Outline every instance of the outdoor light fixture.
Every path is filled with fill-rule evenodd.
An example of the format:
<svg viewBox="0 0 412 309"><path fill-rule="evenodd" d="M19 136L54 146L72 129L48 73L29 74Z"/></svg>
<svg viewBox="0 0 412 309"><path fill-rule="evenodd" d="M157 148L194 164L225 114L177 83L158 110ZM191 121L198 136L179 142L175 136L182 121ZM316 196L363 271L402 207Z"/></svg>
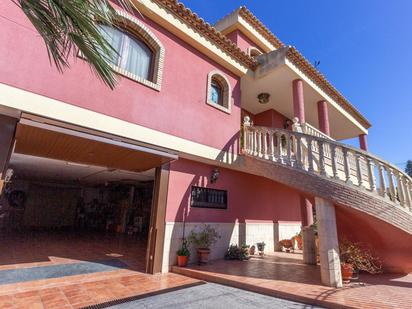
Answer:
<svg viewBox="0 0 412 309"><path fill-rule="evenodd" d="M218 168L214 168L212 172L212 174L210 180L211 183L215 183L217 180L220 174L220 170L219 172Z"/></svg>
<svg viewBox="0 0 412 309"><path fill-rule="evenodd" d="M265 104L269 102L270 94L268 93L260 93L257 97L260 104Z"/></svg>
<svg viewBox="0 0 412 309"><path fill-rule="evenodd" d="M6 183L10 182L14 174L14 170L12 169L7 169L4 180L5 184Z"/></svg>

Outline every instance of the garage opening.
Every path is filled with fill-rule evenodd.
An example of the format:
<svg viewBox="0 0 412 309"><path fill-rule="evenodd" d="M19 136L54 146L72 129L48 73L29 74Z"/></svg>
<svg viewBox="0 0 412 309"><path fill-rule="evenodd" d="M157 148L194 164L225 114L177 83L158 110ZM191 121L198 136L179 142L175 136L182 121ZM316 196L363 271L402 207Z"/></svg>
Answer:
<svg viewBox="0 0 412 309"><path fill-rule="evenodd" d="M17 128L15 146L8 165L9 176L2 195L0 205L0 226L2 247L8 250L0 250L0 266L21 268L57 265L65 265L56 272L69 276L76 275L79 270L83 273L125 269L150 273L159 271L159 266L153 265L162 246L159 228L156 224L164 211L159 206L159 185L162 167L173 159L173 155L156 151L147 151L141 147L99 138L93 138L75 131L47 126L20 123Z"/></svg>

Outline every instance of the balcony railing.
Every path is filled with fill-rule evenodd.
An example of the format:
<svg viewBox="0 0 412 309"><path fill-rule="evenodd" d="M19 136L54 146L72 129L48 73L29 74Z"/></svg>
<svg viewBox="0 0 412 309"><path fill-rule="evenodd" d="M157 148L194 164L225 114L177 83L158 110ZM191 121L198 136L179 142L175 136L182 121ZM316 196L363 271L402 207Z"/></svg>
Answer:
<svg viewBox="0 0 412 309"><path fill-rule="evenodd" d="M263 127L253 127L245 120L244 127L244 152L248 155L309 172L323 177L342 181L348 185L367 190L400 206L408 212L412 212L412 179L406 174L395 166L369 153L332 140L307 134L280 129L274 129Z"/></svg>
<svg viewBox="0 0 412 309"><path fill-rule="evenodd" d="M310 135L317 137L323 138L329 140L334 140L329 136L311 125L308 123L303 123L300 125L302 129L302 133Z"/></svg>

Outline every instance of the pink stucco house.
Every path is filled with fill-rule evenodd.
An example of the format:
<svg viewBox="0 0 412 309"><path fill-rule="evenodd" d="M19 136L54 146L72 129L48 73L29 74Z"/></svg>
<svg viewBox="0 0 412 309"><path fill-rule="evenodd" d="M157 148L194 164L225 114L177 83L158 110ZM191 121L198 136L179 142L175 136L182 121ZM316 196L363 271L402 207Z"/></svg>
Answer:
<svg viewBox="0 0 412 309"><path fill-rule="evenodd" d="M212 249L212 259L222 258L230 243L254 245L264 240L268 251L276 251L279 240L291 238L302 230L304 238L304 261L314 263L312 226L315 212L320 242L320 259L322 279L326 285L341 286L338 245L343 237L370 244L383 260L387 272L412 272L412 179L396 167L368 151L367 136L371 124L297 49L282 42L245 7L238 8L212 26L175 0L143 0L137 4L142 15L118 10L118 28L101 27L119 54L113 57L113 65L119 74L119 85L112 91L98 80L82 57L73 57L71 68L61 74L51 66L42 40L19 9L10 1L0 2L0 10L8 19L0 19L0 177L3 190L2 207L14 208L0 224L1 229L18 226L21 231L91 229L104 239L107 231L127 236L141 235L133 240L148 247L135 259L140 259L148 273L167 272L176 261L176 253L184 236L201 223L208 223L222 236ZM24 205L13 206L12 192L24 195ZM359 150L340 142L355 137L359 137ZM122 187L123 198L112 198L114 189Z"/></svg>

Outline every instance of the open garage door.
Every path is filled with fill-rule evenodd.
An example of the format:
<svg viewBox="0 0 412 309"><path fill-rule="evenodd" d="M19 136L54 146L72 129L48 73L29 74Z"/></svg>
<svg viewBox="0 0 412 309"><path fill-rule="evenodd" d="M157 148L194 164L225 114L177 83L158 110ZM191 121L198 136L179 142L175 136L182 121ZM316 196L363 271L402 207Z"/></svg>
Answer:
<svg viewBox="0 0 412 309"><path fill-rule="evenodd" d="M40 239L45 245L42 254L47 256L47 250L51 250L55 257L59 254L46 238L53 236L53 241L61 239L77 242L81 241L96 257L103 252L116 252L113 248L121 243L123 250L120 255L130 256L130 252L136 252L146 272L153 273L161 271L167 187L168 181L168 163L178 158L175 154L165 151L102 136L58 126L22 119L17 126L14 149L9 165L14 171L14 179L8 188L9 202L15 206L12 228L21 227L26 229L46 230L46 234L38 233ZM65 235L66 231L71 232L68 239ZM18 195L24 192L24 200ZM56 229L64 235L54 233ZM108 243L107 249L101 244ZM84 237L90 234L99 236ZM56 247L62 247L63 241ZM85 248L78 248L80 253ZM17 218L20 210L21 218ZM83 236L77 240L78 234ZM82 259L78 255L74 259ZM70 249L76 251L76 246Z"/></svg>
<svg viewBox="0 0 412 309"><path fill-rule="evenodd" d="M177 158L174 154L116 140L46 124L39 123L28 120L23 120L17 125L16 136L16 140L14 152L24 154L84 164L87 164L137 172L145 171L154 168L159 167Z"/></svg>

